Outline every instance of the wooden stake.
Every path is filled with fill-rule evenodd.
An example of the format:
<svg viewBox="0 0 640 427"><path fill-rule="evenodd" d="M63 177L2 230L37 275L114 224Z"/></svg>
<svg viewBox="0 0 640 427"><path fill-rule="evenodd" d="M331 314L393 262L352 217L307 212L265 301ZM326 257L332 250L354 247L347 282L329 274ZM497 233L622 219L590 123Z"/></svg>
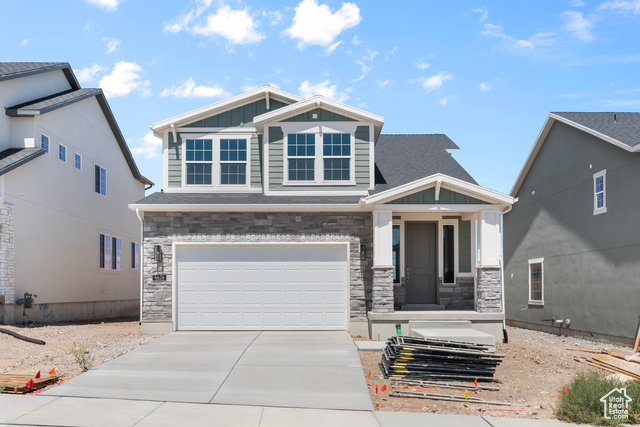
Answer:
<svg viewBox="0 0 640 427"><path fill-rule="evenodd" d="M605 351L595 350L582 349L574 348L567 348L566 350L572 351L576 351L590 353L603 354L604 352Z"/></svg>
<svg viewBox="0 0 640 427"><path fill-rule="evenodd" d="M640 344L640 327L639 327L636 339L633 350L634 353L636 353L638 352L638 348Z"/></svg>

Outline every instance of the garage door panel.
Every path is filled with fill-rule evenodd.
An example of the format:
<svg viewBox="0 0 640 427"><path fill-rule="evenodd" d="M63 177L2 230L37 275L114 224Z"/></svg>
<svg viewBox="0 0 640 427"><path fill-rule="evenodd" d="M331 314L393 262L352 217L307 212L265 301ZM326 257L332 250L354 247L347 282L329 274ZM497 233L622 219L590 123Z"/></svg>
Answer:
<svg viewBox="0 0 640 427"><path fill-rule="evenodd" d="M177 317L178 329L202 330L229 329L247 329L251 330L270 329L334 329L345 330L347 326L349 303L348 266L346 245L329 245L309 244L286 245L278 244L239 245L186 245L177 247Z"/></svg>

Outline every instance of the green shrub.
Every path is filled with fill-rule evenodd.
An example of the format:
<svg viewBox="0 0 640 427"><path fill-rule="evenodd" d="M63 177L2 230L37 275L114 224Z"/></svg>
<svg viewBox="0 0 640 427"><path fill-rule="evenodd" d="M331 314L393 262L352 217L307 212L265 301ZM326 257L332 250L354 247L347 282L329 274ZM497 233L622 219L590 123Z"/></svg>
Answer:
<svg viewBox="0 0 640 427"><path fill-rule="evenodd" d="M90 347L87 339L86 338L79 341L74 341L72 344L72 353L76 361L84 372L88 370L92 367L95 360L90 353Z"/></svg>
<svg viewBox="0 0 640 427"><path fill-rule="evenodd" d="M573 382L566 386L566 390L560 390L561 396L556 411L556 415L561 421L586 424L609 426L624 424L635 424L640 422L640 383L636 381L623 382L614 376L609 376L601 372L581 372L575 377ZM627 396L633 399L629 404L629 420L608 419L604 417L604 403L599 400L613 389L621 387L626 388Z"/></svg>

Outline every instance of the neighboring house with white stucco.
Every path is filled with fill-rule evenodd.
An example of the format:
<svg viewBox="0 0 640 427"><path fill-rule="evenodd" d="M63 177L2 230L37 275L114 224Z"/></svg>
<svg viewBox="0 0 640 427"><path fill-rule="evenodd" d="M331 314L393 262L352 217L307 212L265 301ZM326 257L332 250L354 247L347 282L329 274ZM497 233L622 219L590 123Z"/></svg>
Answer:
<svg viewBox="0 0 640 427"><path fill-rule="evenodd" d="M153 184L140 174L101 89L82 89L68 63L0 63L0 103L6 112L0 116L0 302L0 323L21 322L23 306L14 304L27 293L33 294L35 302L26 312L36 322L111 318L137 315L139 311L139 290L140 276L139 255L141 223L126 205L144 196L145 187Z"/></svg>
<svg viewBox="0 0 640 427"><path fill-rule="evenodd" d="M479 186L447 151L459 148L445 135L381 135L384 117L320 96L306 99L267 85L151 125L153 132L163 140L163 189L129 206L144 216L143 331L197 330L343 330L378 338L395 334L396 323L406 332L410 320L463 320L502 338L500 214L511 206L513 198Z"/></svg>

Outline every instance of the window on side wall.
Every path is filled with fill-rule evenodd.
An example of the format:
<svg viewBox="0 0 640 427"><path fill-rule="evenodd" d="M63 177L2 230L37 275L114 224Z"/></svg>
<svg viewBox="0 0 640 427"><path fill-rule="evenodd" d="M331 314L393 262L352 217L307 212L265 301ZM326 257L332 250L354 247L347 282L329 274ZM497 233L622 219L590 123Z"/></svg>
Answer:
<svg viewBox="0 0 640 427"><path fill-rule="evenodd" d="M95 183L94 188L95 193L99 194L106 197L107 195L107 170L99 165L95 165L94 175L95 173L94 179Z"/></svg>
<svg viewBox="0 0 640 427"><path fill-rule="evenodd" d="M212 185L213 152L213 139L188 139L185 141L186 181L186 185Z"/></svg>
<svg viewBox="0 0 640 427"><path fill-rule="evenodd" d="M137 270L141 269L140 268L140 244L136 242L131 242L131 268Z"/></svg>
<svg viewBox="0 0 640 427"><path fill-rule="evenodd" d="M593 215L598 215L607 212L606 201L606 169L593 175L594 189L594 210Z"/></svg>
<svg viewBox="0 0 640 427"><path fill-rule="evenodd" d="M121 271L122 269L122 242L121 238L116 237L106 234L101 233L99 237L99 265L100 269L108 270Z"/></svg>
<svg viewBox="0 0 640 427"><path fill-rule="evenodd" d="M50 148L49 147L49 138L47 135L43 134L41 134L41 143L40 141L41 148L44 148L46 153L49 153Z"/></svg>
<svg viewBox="0 0 640 427"><path fill-rule="evenodd" d="M80 154L76 153L74 153L74 166L76 170L81 171L82 169L82 157Z"/></svg>
<svg viewBox="0 0 640 427"><path fill-rule="evenodd" d="M67 149L65 145L59 144L59 152L58 154L59 160L66 163L67 159Z"/></svg>
<svg viewBox="0 0 640 427"><path fill-rule="evenodd" d="M535 304L542 305L544 302L544 289L543 291L544 283L544 279L543 268L544 258L534 259L528 261L529 267L529 304Z"/></svg>

